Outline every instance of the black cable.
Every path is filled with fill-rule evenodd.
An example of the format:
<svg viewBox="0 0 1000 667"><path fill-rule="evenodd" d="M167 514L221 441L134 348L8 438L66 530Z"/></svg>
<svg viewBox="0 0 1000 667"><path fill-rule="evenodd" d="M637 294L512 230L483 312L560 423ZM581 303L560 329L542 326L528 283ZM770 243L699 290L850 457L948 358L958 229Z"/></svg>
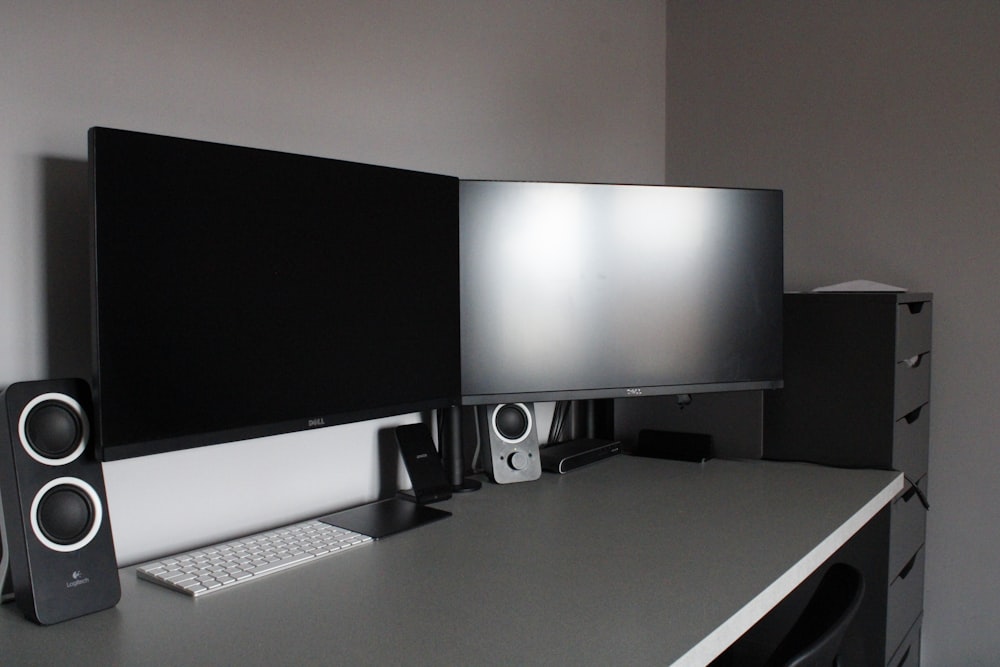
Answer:
<svg viewBox="0 0 1000 667"><path fill-rule="evenodd" d="M842 464L842 465L819 463L814 461L785 459L772 459L763 458L754 460L775 461L784 462L817 465L826 467L852 470L869 469L874 469L868 466L848 465ZM917 496L925 510L929 511L930 507L929 502L926 495L912 479L903 471L895 469L890 470L903 474L904 482L908 483L911 487L902 495L906 495L912 492Z"/></svg>
<svg viewBox="0 0 1000 667"><path fill-rule="evenodd" d="M476 420L476 427L473 429L475 433L475 448L470 463L470 468L473 474L481 473L484 472L484 468L480 467L481 443L481 437L479 425L479 412L482 407L477 405L473 408Z"/></svg>
<svg viewBox="0 0 1000 667"><path fill-rule="evenodd" d="M547 444L553 444L561 441L564 428L566 414L569 408L569 401L557 401L550 426Z"/></svg>
<svg viewBox="0 0 1000 667"><path fill-rule="evenodd" d="M904 473L904 480L910 484L911 489L917 496L924 508L924 509L929 511L930 508L928 500L925 493L920 489L918 485L914 482Z"/></svg>

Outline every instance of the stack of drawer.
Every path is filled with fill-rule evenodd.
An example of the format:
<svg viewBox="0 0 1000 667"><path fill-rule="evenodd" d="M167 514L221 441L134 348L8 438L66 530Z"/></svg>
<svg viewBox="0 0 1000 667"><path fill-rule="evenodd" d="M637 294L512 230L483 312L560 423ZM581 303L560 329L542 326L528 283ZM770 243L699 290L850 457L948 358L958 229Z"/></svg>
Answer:
<svg viewBox="0 0 1000 667"><path fill-rule="evenodd" d="M895 667L918 664L923 592L924 545L928 462L932 295L924 293L802 293L784 295L784 390L765 393L763 455L769 459L807 461L837 466L894 469L906 474L906 488L892 504L890 524L885 635L885 664Z"/></svg>

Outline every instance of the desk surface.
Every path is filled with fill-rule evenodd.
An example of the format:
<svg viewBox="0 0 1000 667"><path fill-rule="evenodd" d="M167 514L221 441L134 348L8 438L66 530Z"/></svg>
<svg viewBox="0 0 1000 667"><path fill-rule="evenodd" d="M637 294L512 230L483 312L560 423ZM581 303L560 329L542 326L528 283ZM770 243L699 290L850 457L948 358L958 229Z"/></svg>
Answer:
<svg viewBox="0 0 1000 667"><path fill-rule="evenodd" d="M711 660L800 583L903 488L901 475L890 471L842 470L792 463L713 461L697 464L618 456L561 476L546 474L537 482L492 486L436 505L455 514L450 518L258 581L195 599L137 580L133 567L121 570L123 597L117 608L45 628L33 625L10 603L0 609L0 654L11 664L180 665L211 664L652 664L701 665Z"/></svg>

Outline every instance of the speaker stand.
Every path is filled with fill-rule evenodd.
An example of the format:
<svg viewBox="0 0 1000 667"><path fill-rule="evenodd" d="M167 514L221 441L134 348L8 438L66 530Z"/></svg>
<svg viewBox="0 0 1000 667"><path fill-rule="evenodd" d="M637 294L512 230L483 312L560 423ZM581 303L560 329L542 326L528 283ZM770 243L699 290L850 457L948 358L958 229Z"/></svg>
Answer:
<svg viewBox="0 0 1000 667"><path fill-rule="evenodd" d="M6 527L4 523L3 506L0 501L0 603L8 602L13 600L13 591L12 582L10 576L8 544L6 538Z"/></svg>
<svg viewBox="0 0 1000 667"><path fill-rule="evenodd" d="M0 574L0 603L12 602L14 598L12 583L9 574L9 568L5 563Z"/></svg>

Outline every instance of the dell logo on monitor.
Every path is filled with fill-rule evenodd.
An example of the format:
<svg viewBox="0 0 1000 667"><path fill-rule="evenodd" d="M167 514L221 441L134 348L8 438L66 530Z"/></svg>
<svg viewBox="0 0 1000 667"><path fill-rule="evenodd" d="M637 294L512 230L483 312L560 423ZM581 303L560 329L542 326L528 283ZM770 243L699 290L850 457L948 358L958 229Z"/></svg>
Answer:
<svg viewBox="0 0 1000 667"><path fill-rule="evenodd" d="M320 417L321 418L308 419L308 427L314 427L325 426L324 418Z"/></svg>

